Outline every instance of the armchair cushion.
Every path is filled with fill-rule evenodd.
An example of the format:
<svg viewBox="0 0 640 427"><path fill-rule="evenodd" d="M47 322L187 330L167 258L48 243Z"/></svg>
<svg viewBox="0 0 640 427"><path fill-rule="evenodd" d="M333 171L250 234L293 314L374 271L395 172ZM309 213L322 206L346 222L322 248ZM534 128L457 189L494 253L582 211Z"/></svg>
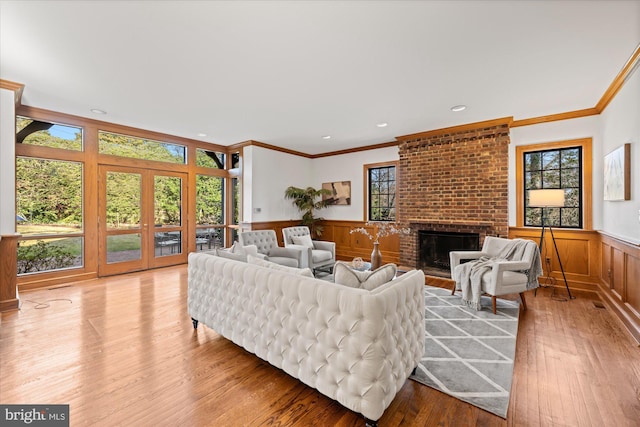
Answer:
<svg viewBox="0 0 640 427"><path fill-rule="evenodd" d="M395 276L397 272L397 266L394 264L386 264L373 271L360 271L354 270L346 263L339 261L334 265L334 281L338 284L350 287L372 290L392 280Z"/></svg>
<svg viewBox="0 0 640 427"><path fill-rule="evenodd" d="M293 274L305 276L314 278L312 271L308 268L297 268L286 266L272 262L251 255L247 255L247 261L248 263L268 268Z"/></svg>
<svg viewBox="0 0 640 427"><path fill-rule="evenodd" d="M255 245L259 254L265 255L269 261L279 264L291 267L305 267L306 260L303 256L307 253L300 249L290 248L283 248L278 246L276 234L274 230L258 230L254 231L240 232L239 237L240 244L245 247L251 245Z"/></svg>
<svg viewBox="0 0 640 427"><path fill-rule="evenodd" d="M313 248L314 246L313 242L310 235L305 235L301 236L292 236L292 239L294 244L304 246L308 248Z"/></svg>

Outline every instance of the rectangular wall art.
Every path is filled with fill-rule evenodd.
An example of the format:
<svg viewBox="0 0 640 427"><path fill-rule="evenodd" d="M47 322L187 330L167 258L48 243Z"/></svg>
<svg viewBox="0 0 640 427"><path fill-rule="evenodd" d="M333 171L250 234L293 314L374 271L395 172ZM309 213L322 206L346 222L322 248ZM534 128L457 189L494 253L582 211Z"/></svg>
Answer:
<svg viewBox="0 0 640 427"><path fill-rule="evenodd" d="M604 161L604 200L612 201L623 200L630 200L630 149L631 143L626 143L605 156Z"/></svg>
<svg viewBox="0 0 640 427"><path fill-rule="evenodd" d="M331 195L323 195L323 201L325 201L330 205L351 205L351 181L337 181L339 182L323 183L321 188L331 191Z"/></svg>

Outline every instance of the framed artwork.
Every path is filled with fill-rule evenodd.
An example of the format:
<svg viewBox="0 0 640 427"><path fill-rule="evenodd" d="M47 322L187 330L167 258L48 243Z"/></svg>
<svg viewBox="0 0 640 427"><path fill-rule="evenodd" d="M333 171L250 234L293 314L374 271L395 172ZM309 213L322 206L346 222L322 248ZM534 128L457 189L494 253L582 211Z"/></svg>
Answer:
<svg viewBox="0 0 640 427"><path fill-rule="evenodd" d="M604 161L604 200L611 201L630 200L630 143L626 143L605 156Z"/></svg>
<svg viewBox="0 0 640 427"><path fill-rule="evenodd" d="M338 182L323 183L322 188L330 191L332 193L329 195L323 195L323 201L326 201L328 205L351 205L351 181L336 181Z"/></svg>

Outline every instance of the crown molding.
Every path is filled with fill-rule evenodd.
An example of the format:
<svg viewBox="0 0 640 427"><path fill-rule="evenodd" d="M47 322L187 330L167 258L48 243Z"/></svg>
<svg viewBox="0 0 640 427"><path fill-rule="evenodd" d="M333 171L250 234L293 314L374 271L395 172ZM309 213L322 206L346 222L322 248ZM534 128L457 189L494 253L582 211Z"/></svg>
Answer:
<svg viewBox="0 0 640 427"><path fill-rule="evenodd" d="M640 44L637 45L635 50L603 95L595 107L600 114L603 111L615 96L628 78L637 67L640 61Z"/></svg>
<svg viewBox="0 0 640 427"><path fill-rule="evenodd" d="M455 126L437 129L418 133L400 136L395 137L397 140L403 142L420 138L426 138L440 135L457 133L482 128L487 128L505 125L510 126L513 121L513 116L471 123Z"/></svg>
<svg viewBox="0 0 640 427"><path fill-rule="evenodd" d="M516 127L525 126L544 123L555 121L571 119L590 116L593 115L597 115L601 112L595 108L590 108L555 114L525 119L518 120L514 120L510 127Z"/></svg>

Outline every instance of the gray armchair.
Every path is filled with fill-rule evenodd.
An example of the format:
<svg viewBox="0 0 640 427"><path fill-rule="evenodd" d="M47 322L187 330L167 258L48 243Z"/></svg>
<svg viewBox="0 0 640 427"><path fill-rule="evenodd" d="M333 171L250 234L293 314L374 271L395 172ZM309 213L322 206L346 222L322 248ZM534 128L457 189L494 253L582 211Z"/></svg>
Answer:
<svg viewBox="0 0 640 427"><path fill-rule="evenodd" d="M287 227L282 229L285 248L293 248L305 251L307 255L303 257L303 262L307 262L301 266L312 268L314 275L316 269L328 268L331 272L336 261L335 248L335 242L311 240L310 229L305 226L296 226L294 227Z"/></svg>
<svg viewBox="0 0 640 427"><path fill-rule="evenodd" d="M248 231L239 233L239 241L242 246L254 245L258 247L258 252L265 255L267 260L278 264L297 268L301 268L305 267L303 258L306 254L301 250L293 248L284 248L278 246L276 234L274 230L259 230L255 231Z"/></svg>

